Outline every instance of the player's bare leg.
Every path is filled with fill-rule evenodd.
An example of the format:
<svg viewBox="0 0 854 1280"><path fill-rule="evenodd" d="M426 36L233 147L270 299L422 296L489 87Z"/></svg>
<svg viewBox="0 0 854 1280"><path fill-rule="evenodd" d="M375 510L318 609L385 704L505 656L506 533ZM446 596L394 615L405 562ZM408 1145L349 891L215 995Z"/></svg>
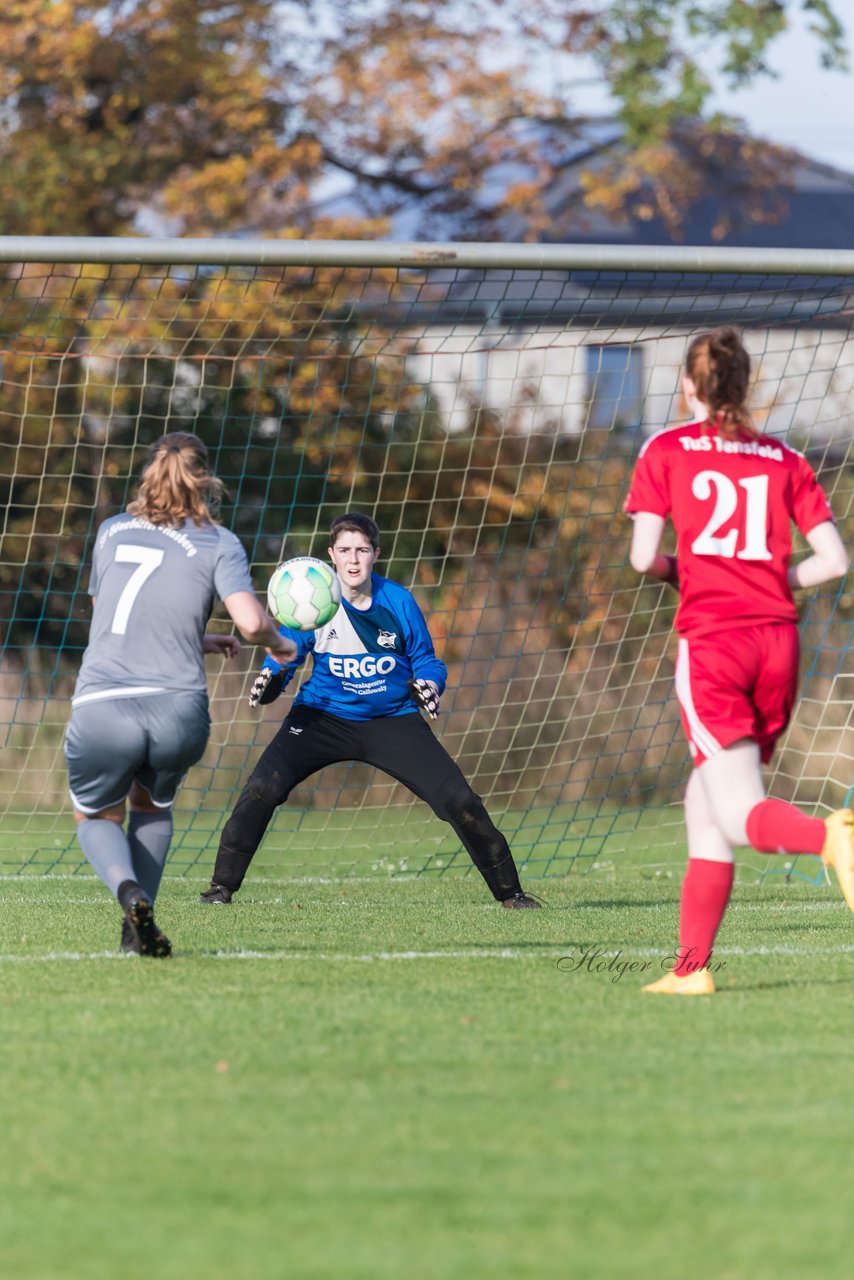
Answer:
<svg viewBox="0 0 854 1280"><path fill-rule="evenodd" d="M849 809L839 810L825 820L810 817L789 803L766 797L761 774L760 752L757 743L744 739L708 758L693 774L686 792L686 821L689 839L689 867L684 884L680 923L680 952L684 955L691 938L699 938L698 951L709 951L728 900L726 861L729 845L752 845L758 852L820 855L826 866L833 866L848 906L854 912L854 813ZM684 967L643 989L656 994L708 994L715 990L710 973L706 984Z"/></svg>
<svg viewBox="0 0 854 1280"><path fill-rule="evenodd" d="M854 912L854 814L847 808L832 813L827 819L813 818L789 803L765 796L760 771L759 750L756 743L746 740L735 744L706 761L697 772L701 775L717 822L734 844L748 844L762 853L810 854L821 857L825 865L834 868L840 888L850 909Z"/></svg>
<svg viewBox="0 0 854 1280"><path fill-rule="evenodd" d="M747 826L749 815L766 797L761 771L760 754L757 743L748 739L743 739L720 751L703 762L695 772L699 779L706 797L709 815L731 846L742 846L750 844Z"/></svg>

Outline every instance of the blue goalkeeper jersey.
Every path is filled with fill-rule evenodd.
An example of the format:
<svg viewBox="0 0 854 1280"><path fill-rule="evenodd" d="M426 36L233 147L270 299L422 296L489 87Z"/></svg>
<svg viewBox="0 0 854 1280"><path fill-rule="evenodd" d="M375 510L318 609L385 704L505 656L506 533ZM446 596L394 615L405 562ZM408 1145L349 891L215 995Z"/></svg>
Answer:
<svg viewBox="0 0 854 1280"><path fill-rule="evenodd" d="M282 665L269 656L263 665L276 672L285 671L284 688L310 653L314 662L311 674L303 684L293 703L315 707L347 720L365 720L416 713L418 709L406 685L414 677L431 680L443 691L447 677L447 668L437 657L423 614L411 593L405 587L372 573L372 601L369 610L358 610L343 600L331 622L314 631L300 632L281 626L280 632L294 641L298 651L294 662Z"/></svg>

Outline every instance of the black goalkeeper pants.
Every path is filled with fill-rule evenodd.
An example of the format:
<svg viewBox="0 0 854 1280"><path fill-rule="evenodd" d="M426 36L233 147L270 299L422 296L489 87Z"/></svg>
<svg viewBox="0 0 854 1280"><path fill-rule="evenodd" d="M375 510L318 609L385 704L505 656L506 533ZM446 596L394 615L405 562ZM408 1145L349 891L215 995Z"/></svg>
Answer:
<svg viewBox="0 0 854 1280"><path fill-rule="evenodd" d="M519 876L507 841L494 825L483 804L425 720L417 713L365 721L348 721L308 706L297 705L291 710L278 733L260 757L222 831L212 881L236 892L278 806L284 803L296 785L329 764L351 761L364 762L382 770L429 804L435 814L452 827L495 898L502 901L520 890Z"/></svg>

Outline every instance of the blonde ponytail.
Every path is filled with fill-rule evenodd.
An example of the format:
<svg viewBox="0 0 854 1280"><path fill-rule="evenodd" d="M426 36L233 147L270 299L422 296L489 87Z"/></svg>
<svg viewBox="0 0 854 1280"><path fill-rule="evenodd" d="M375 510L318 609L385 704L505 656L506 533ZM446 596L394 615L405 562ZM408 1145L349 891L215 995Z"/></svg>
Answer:
<svg viewBox="0 0 854 1280"><path fill-rule="evenodd" d="M196 435L186 432L175 432L162 436L152 446L142 474L137 499L128 506L128 511L157 525L178 526L188 517L197 525L213 522L224 491L224 485L211 471L205 446Z"/></svg>

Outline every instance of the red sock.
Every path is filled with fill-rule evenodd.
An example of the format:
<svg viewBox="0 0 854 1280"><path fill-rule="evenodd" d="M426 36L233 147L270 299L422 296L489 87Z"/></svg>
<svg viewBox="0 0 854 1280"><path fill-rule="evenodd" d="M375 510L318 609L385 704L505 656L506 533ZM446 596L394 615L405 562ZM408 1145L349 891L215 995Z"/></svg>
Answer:
<svg viewBox="0 0 854 1280"><path fill-rule="evenodd" d="M773 798L767 798L750 810L746 825L747 836L753 848L762 853L820 854L827 838L824 820L809 817L793 805Z"/></svg>
<svg viewBox="0 0 854 1280"><path fill-rule="evenodd" d="M710 958L715 937L728 903L734 878L734 863L689 858L686 874L683 882L680 911L680 932L679 963L673 971L680 976L686 976L707 965Z"/></svg>

